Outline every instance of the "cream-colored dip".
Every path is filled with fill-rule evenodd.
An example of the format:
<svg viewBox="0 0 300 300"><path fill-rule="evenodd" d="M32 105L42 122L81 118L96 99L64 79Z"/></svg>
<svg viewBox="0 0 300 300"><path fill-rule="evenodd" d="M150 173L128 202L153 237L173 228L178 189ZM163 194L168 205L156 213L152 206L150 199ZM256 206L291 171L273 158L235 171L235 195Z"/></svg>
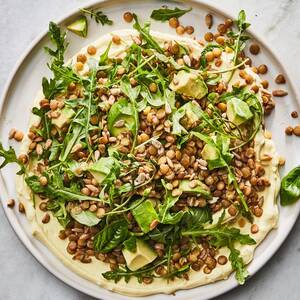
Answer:
<svg viewBox="0 0 300 300"><path fill-rule="evenodd" d="M127 284L123 279L116 284L112 281L108 281L102 277L101 273L109 270L108 264L102 262L93 258L92 263L88 264L84 264L73 259L66 251L68 241L59 239L58 234L62 227L53 216L48 224L43 224L42 220L44 213L38 209L34 209L32 201L31 192L25 183L22 176L18 176L16 185L19 199L24 205L26 209L26 215L31 225L33 235L43 243L69 268L75 272L80 276L99 285L104 288L126 295L133 296L143 296L160 293L170 294L181 289L187 289L203 285L223 279L227 278L232 272L230 261L224 265L219 265L209 274L205 274L201 272L190 271L190 279L186 280L177 278L173 281L168 282L163 279L155 279L153 283L148 285L138 283L134 277ZM276 198L279 190L280 182L278 171L278 156L275 150L274 143L270 140L265 138L262 128L255 138L255 150L258 161L267 154L272 156L272 160L266 161L262 161L266 171L266 176L272 184L264 190L260 195L264 196L263 213L262 217L258 218L254 217L254 223L258 225L260 231L254 235L250 233L250 225L247 221L242 229L240 228L237 219L234 226L239 227L242 233L247 233L258 243L255 245L235 245L240 251L245 263L249 263L253 259L254 251L259 244L266 236L271 229L276 227L278 218L278 208L276 204ZM172 40L176 40L185 46L189 48L193 56L199 57L203 47L194 40L156 32L151 33L162 45L165 41ZM122 43L118 46L113 43L108 56L122 57L124 49L128 47L132 42L132 37L136 36L136 32L132 30L122 30L114 33L121 37ZM105 50L111 39L111 35L105 35L93 43L97 49L97 53L93 58L98 58ZM229 66L231 62L232 54L223 52L222 57L223 63L220 69L224 69ZM257 85L261 86L259 76L248 67L245 70L253 76ZM30 142L27 136L23 142L21 149L22 153L26 153ZM220 248L217 255L224 255L228 257L230 251L225 248ZM241 80L236 71L230 83L230 85ZM39 121L38 117L32 116L29 124L29 128ZM34 103L35 107L44 96L39 92ZM89 58L85 47L78 53L83 53ZM77 53L70 62L73 66L76 61ZM36 207L39 207L40 199L36 196ZM83 73L88 71L88 64L86 64ZM223 79L225 80L228 74L224 74Z"/></svg>

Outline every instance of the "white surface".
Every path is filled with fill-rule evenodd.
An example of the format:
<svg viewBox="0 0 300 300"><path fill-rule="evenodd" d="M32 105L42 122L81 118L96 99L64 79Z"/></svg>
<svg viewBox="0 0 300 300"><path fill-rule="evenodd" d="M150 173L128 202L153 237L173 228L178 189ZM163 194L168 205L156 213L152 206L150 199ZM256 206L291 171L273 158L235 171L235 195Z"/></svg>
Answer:
<svg viewBox="0 0 300 300"><path fill-rule="evenodd" d="M66 286L57 280L38 264L19 242L6 221L1 210L0 253L0 263L1 267L0 280L0 299L17 299L21 294L23 299L89 299L87 297ZM0 31L1 59L5 58L5 63L1 63L0 88L3 89L3 85L8 73L12 68L15 61L30 41L46 27L49 20L61 15L72 8L84 6L88 1L55 1L47 2L47 8L44 1L7 1L0 0ZM263 7L255 8L259 1L250 1L243 3L243 7L237 5L239 1L227 1L220 6L235 14L241 8L245 8L254 29L265 36L268 44L276 48L277 53L289 53L279 57L293 77L300 79L297 63L296 49L299 44L296 40L299 35L296 24L288 27L291 19L296 20L295 12L300 9L300 5L292 1L282 1L279 6L279 1L264 1ZM299 299L300 290L297 280L300 274L299 265L297 269L297 262L299 255L300 240L296 238L295 229L292 234L277 255L253 279L249 280L245 287L239 288L220 299L237 299L241 298L246 299L266 299L271 296L274 300L283 298L292 299Z"/></svg>

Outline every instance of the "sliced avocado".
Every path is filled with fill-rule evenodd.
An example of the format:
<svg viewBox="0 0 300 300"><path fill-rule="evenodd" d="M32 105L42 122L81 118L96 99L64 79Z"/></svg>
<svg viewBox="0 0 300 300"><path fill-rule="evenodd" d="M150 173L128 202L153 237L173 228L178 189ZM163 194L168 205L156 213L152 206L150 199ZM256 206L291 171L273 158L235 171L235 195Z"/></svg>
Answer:
<svg viewBox="0 0 300 300"><path fill-rule="evenodd" d="M227 103L227 111L226 113L229 120L230 121L237 126L242 124L253 117L253 115L247 103L237 98L231 98Z"/></svg>
<svg viewBox="0 0 300 300"><path fill-rule="evenodd" d="M202 98L208 93L208 89L201 75L193 72L188 72L184 70L180 70L175 76L173 80L170 84L170 89L176 92L185 96L190 97L197 99L201 99Z"/></svg>
<svg viewBox="0 0 300 300"><path fill-rule="evenodd" d="M124 120L124 126L120 127L117 127L113 126L110 131L111 134L116 137L117 136L123 132L128 131L128 127L126 125L130 124L130 123L134 122L133 116L121 115L115 120L115 123L117 123L117 121Z"/></svg>
<svg viewBox="0 0 300 300"><path fill-rule="evenodd" d="M69 108L65 107L60 112L60 114L58 118L53 118L51 123L60 129L67 124L69 124L70 123L72 118L75 114L74 110L73 110Z"/></svg>
<svg viewBox="0 0 300 300"><path fill-rule="evenodd" d="M88 28L87 18L84 16L82 16L74 22L68 26L67 27L68 30L80 36L85 37L87 36L87 32Z"/></svg>
<svg viewBox="0 0 300 300"><path fill-rule="evenodd" d="M144 241L137 239L136 244L136 251L132 252L126 249L123 249L122 252L126 261L126 263L128 267L131 271L135 271L154 261L157 256L157 255Z"/></svg>
<svg viewBox="0 0 300 300"><path fill-rule="evenodd" d="M113 104L109 111L107 119L108 123L108 128L112 136L117 136L124 131L128 131L133 126L134 122L133 112L131 104L129 101L123 98L117 102ZM118 121L119 122L123 120L124 121L124 125L119 127L120 126L116 126Z"/></svg>
<svg viewBox="0 0 300 300"><path fill-rule="evenodd" d="M191 180L193 181L187 180L182 180L179 185L179 189L182 190L183 193L191 193L208 198L210 197L210 192L208 187L203 183L199 180ZM194 184L191 184L192 183Z"/></svg>
<svg viewBox="0 0 300 300"><path fill-rule="evenodd" d="M108 175L109 175L115 164L115 162L114 158L110 157L102 157L86 169L92 174L99 184L101 184Z"/></svg>
<svg viewBox="0 0 300 300"><path fill-rule="evenodd" d="M216 149L212 146L208 144L205 144L205 145L202 150L201 153L203 159L206 160L214 160L218 158L219 156Z"/></svg>

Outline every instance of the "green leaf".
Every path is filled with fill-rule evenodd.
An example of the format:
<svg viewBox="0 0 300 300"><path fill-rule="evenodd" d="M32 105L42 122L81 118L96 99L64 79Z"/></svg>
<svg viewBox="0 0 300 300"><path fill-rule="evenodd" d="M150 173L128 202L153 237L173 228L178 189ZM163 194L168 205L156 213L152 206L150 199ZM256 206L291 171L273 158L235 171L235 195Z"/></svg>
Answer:
<svg viewBox="0 0 300 300"><path fill-rule="evenodd" d="M136 206L135 205L135 201L132 205L133 206L135 206L132 210L131 208L131 211L136 221L141 229L144 233L148 233L151 229L149 228L153 221L158 220L158 216L155 210L151 201L147 200L143 202L140 205Z"/></svg>
<svg viewBox="0 0 300 300"><path fill-rule="evenodd" d="M59 158L60 161L64 162L68 157L74 145L78 142L79 138L83 131L83 127L77 124L73 126L72 129L67 135L64 140L61 152Z"/></svg>
<svg viewBox="0 0 300 300"><path fill-rule="evenodd" d="M118 220L113 222L110 224L105 226L103 230L96 234L95 238L94 239L94 250L97 251L104 253L107 253L111 251L115 248L120 245L127 239L128 235L128 224L126 220L122 219L123 220Z"/></svg>
<svg viewBox="0 0 300 300"><path fill-rule="evenodd" d="M135 21L135 25L134 23L133 28L137 30L140 34L142 38L146 43L146 44L149 48L153 49L162 54L164 54L164 52L163 50L151 35L150 32L150 23L148 22L145 23L143 28L142 26L141 26L135 13L133 16Z"/></svg>
<svg viewBox="0 0 300 300"><path fill-rule="evenodd" d="M300 199L300 166L297 166L297 167L293 169L283 178L281 182L280 195L281 201L281 205L285 206L290 205L294 203Z"/></svg>
<svg viewBox="0 0 300 300"><path fill-rule="evenodd" d="M161 180L162 184L164 187L166 192L165 194L165 198L163 202L164 203L160 205L159 209L158 218L161 224L177 224L182 218L185 212L184 211L180 211L176 213L170 213L170 209L174 206L179 199L179 196L174 197L171 193L166 187L166 184L164 180Z"/></svg>
<svg viewBox="0 0 300 300"><path fill-rule="evenodd" d="M106 49L103 54L101 54L99 61L99 66L101 66L105 65L106 62L107 64L109 51L110 50L112 43L112 41L110 41Z"/></svg>
<svg viewBox="0 0 300 300"><path fill-rule="evenodd" d="M86 211L82 211L78 214L72 212L72 209L71 211L71 215L73 219L74 219L81 224L91 227L97 225L101 220L92 212L88 210Z"/></svg>
<svg viewBox="0 0 300 300"><path fill-rule="evenodd" d="M66 38L66 34L65 32L61 32L60 28L56 23L52 22L49 23L49 28L48 35L53 44L56 46L56 49L52 49L48 47L43 48L54 58L56 63L60 65L63 65L64 61L64 54L68 45L68 44L65 39Z"/></svg>
<svg viewBox="0 0 300 300"><path fill-rule="evenodd" d="M96 11L92 9L79 9L84 13L90 15L91 19L94 19L97 24L101 23L103 25L112 25L113 23L114 22L110 19L109 19L107 15L106 15L101 11Z"/></svg>
<svg viewBox="0 0 300 300"><path fill-rule="evenodd" d="M8 150L5 150L1 142L0 143L0 157L4 158L4 161L1 163L0 168L0 169L4 167L9 163L17 163L20 167L20 169L17 174L20 175L25 173L25 166L19 161L17 157L14 149L10 146Z"/></svg>
<svg viewBox="0 0 300 300"><path fill-rule="evenodd" d="M46 208L52 212L54 217L56 217L59 222L64 228L68 225L70 221L70 217L67 211L65 206L65 202L62 200L51 200L53 201L49 201Z"/></svg>
<svg viewBox="0 0 300 300"><path fill-rule="evenodd" d="M50 136L51 122L46 112L48 111L46 110L41 108L33 107L32 109L32 113L40 117L41 119L42 124L42 128L40 132L39 132L42 137L49 140ZM49 97L48 99L50 99Z"/></svg>
<svg viewBox="0 0 300 300"><path fill-rule="evenodd" d="M153 10L150 17L155 20L161 21L163 22L167 21L171 18L174 17L178 18L182 16L188 12L192 10L192 8L186 9L186 10L175 7L174 9L162 8L157 10Z"/></svg>
<svg viewBox="0 0 300 300"><path fill-rule="evenodd" d="M241 284L241 285L245 283L245 279L249 276L249 274L241 256L240 255L240 251L236 249L231 245L229 246L230 252L229 259L231 263L232 267L235 272L235 276L239 284Z"/></svg>
<svg viewBox="0 0 300 300"><path fill-rule="evenodd" d="M212 213L211 209L207 206L206 207L200 208L190 208L186 214L184 216L182 220L182 224L188 229L199 227L208 222L211 223L212 221Z"/></svg>
<svg viewBox="0 0 300 300"><path fill-rule="evenodd" d="M78 191L73 188L68 188L63 186L63 180L61 174L56 174L53 176L48 178L48 183L45 187L40 184L39 177L35 175L31 176L27 176L25 179L26 183L31 190L36 194L40 194L51 199L60 199L66 201L76 201L74 200L83 201L89 200L94 201L101 201L99 198L87 196L82 194Z"/></svg>
<svg viewBox="0 0 300 300"><path fill-rule="evenodd" d="M180 120L184 117L186 112L184 107L180 107L174 114L173 112L172 119L172 134L180 136L188 133L186 129L181 125Z"/></svg>
<svg viewBox="0 0 300 300"><path fill-rule="evenodd" d="M131 236L131 237L123 242L124 247L131 252L136 252L137 247L136 242L137 242L137 238L135 236Z"/></svg>

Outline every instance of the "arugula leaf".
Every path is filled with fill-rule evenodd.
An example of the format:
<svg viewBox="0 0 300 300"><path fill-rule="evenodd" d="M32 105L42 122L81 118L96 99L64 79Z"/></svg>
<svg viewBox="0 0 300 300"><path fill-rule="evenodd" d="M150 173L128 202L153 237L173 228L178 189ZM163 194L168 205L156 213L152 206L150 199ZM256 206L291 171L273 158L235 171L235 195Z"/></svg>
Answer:
<svg viewBox="0 0 300 300"><path fill-rule="evenodd" d="M222 225L219 221L214 227L208 228L204 228L200 225L198 228L185 230L181 231L182 236L186 236L201 237L208 236L210 237L209 242L212 246L219 248L224 247L228 247L230 250L229 260L231 261L232 267L236 274L236 278L240 284L244 284L245 279L248 275L245 264L240 256L240 252L234 248L234 243L238 242L242 245L252 245L256 244L255 240L250 237L250 236L245 234L241 234L239 229L234 227L230 227L226 225Z"/></svg>
<svg viewBox="0 0 300 300"><path fill-rule="evenodd" d="M71 201L75 200L82 201L88 200L95 201L101 201L99 198L87 196L82 194L78 191L73 188L68 188L63 186L62 180L62 176L60 174L56 174L49 178L47 186L43 186L40 184L39 177L35 175L25 177L25 180L28 186L33 192L37 194L41 194L51 199L58 199L66 201ZM59 184L57 183L59 179Z"/></svg>
<svg viewBox="0 0 300 300"><path fill-rule="evenodd" d="M49 79L49 82L48 79L45 77L43 77L42 80L42 85L43 93L46 99L53 99L54 96L65 89L63 82L55 80L56 79Z"/></svg>
<svg viewBox="0 0 300 300"><path fill-rule="evenodd" d="M53 201L53 200L48 202L47 207L48 210L52 211L54 217L56 217L59 222L65 229L67 225L68 225L70 221L70 217L67 211L65 206L65 202L62 200L57 200Z"/></svg>
<svg viewBox="0 0 300 300"><path fill-rule="evenodd" d="M209 236L211 237L210 241L211 245L212 245L218 248L228 246L230 242L238 242L243 245L252 245L256 244L255 240L250 237L250 236L245 234L241 234L239 229L234 227L230 227L226 225L217 224L213 227L209 228L204 228L200 226L199 228L195 228L190 230L183 230L182 233L183 236L193 236L198 237L205 236Z"/></svg>
<svg viewBox="0 0 300 300"><path fill-rule="evenodd" d="M71 132L69 128L69 132L65 138L63 144L61 152L59 158L60 161L64 162L67 158L71 151L74 145L78 142L79 138L83 131L83 127L79 125L76 124L76 125L72 127Z"/></svg>
<svg viewBox="0 0 300 300"><path fill-rule="evenodd" d="M150 17L155 20L161 21L163 22L167 21L171 18L174 17L178 18L182 16L188 12L192 10L192 8L186 9L186 10L175 7L174 9L162 8L157 10L153 10Z"/></svg>
<svg viewBox="0 0 300 300"><path fill-rule="evenodd" d="M165 198L163 204L160 205L159 209L158 218L160 222L160 223L167 224L177 224L182 218L185 213L184 211L180 211L176 213L170 213L170 209L174 206L179 199L179 196L175 197L173 197L170 191L166 188L166 184L164 180L161 180L162 184L164 187L166 191Z"/></svg>
<svg viewBox="0 0 300 300"><path fill-rule="evenodd" d="M133 136L132 151L134 150L136 142L139 126L139 116L136 103L136 100L140 92L140 86L138 86L134 88L132 88L129 80L126 76L121 82L120 86L123 93L130 99L132 108L134 123L132 127L131 128L132 133L133 131Z"/></svg>
<svg viewBox="0 0 300 300"><path fill-rule="evenodd" d="M135 207L131 209L131 211L136 221L141 229L144 233L148 233L151 230L150 225L151 225L153 221L158 220L158 216L155 210L151 201L150 200L146 200L139 205L135 206L135 202L131 205Z"/></svg>
<svg viewBox="0 0 300 300"><path fill-rule="evenodd" d="M92 9L83 9L85 8L79 10L84 13L90 15L91 19L94 19L97 24L101 23L103 25L112 25L113 23L114 22L110 19L109 19L107 15L106 15L101 11L96 11Z"/></svg>
<svg viewBox="0 0 300 300"><path fill-rule="evenodd" d="M73 219L74 219L81 224L91 227L97 225L101 220L92 212L88 210L86 211L82 211L78 214L74 213L71 209L71 215Z"/></svg>
<svg viewBox="0 0 300 300"><path fill-rule="evenodd" d="M0 169L4 167L9 163L16 163L20 166L20 170L16 173L19 175L24 174L26 171L25 166L19 161L17 157L14 149L10 146L8 150L5 150L1 142L0 143L0 157L3 157L4 159L4 160L0 166Z"/></svg>
<svg viewBox="0 0 300 300"><path fill-rule="evenodd" d="M147 46L153 49L162 54L165 52L163 50L151 35L150 32L150 23L148 22L147 21L144 25L144 27L141 27L136 14L133 14L133 17L135 21L135 23L133 26L133 28L137 30L140 34L142 38L146 43Z"/></svg>
<svg viewBox="0 0 300 300"><path fill-rule="evenodd" d="M250 26L250 25L251 24L246 22L246 15L244 10L241 10L238 15L238 19L236 22L238 28L238 32L234 33L233 31L227 33L228 36L234 40L233 48L234 50L234 54L233 61L234 67L237 63L238 53L240 53L244 48L246 44L244 43L250 38L246 35L244 35L245 30ZM230 77L229 76L228 83L232 79L234 71L235 70L233 70Z"/></svg>
<svg viewBox="0 0 300 300"><path fill-rule="evenodd" d="M55 50L48 47L43 48L55 59L55 63L60 66L63 65L64 61L64 55L67 48L68 44L65 39L66 38L66 34L65 32L61 32L60 27L55 23L50 21L49 26L49 30L48 34L50 39L55 46L57 46Z"/></svg>
<svg viewBox="0 0 300 300"><path fill-rule="evenodd" d="M186 134L189 132L181 125L180 120L185 116L186 110L185 112L185 107L181 106L176 112L172 114L172 134L175 135L182 136L180 135Z"/></svg>
<svg viewBox="0 0 300 300"><path fill-rule="evenodd" d="M200 208L190 208L187 213L186 213L182 219L182 224L188 229L190 229L198 227L208 222L211 223L212 221L212 213L211 209L207 206L206 207Z"/></svg>
<svg viewBox="0 0 300 300"><path fill-rule="evenodd" d="M104 253L107 253L123 243L127 238L129 233L128 230L128 224L126 220L122 219L123 220L118 220L113 222L110 224L105 226L103 230L96 234L94 240L94 250L97 251Z"/></svg>
<svg viewBox="0 0 300 300"><path fill-rule="evenodd" d="M131 237L123 242L124 247L131 252L136 252L137 246L136 241L137 243L137 238L135 236L131 236Z"/></svg>
<svg viewBox="0 0 300 300"><path fill-rule="evenodd" d="M159 261L155 264L151 266L150 267L146 266L136 271L132 271L128 269L129 268L125 266L124 268L120 267L112 271L108 271L104 273L102 273L102 276L107 280L114 280L115 283L119 282L123 277L126 283L128 283L131 277L136 277L140 283L141 281L142 283L142 278L145 277L153 277L152 273L157 267L166 263L168 259L164 259Z"/></svg>
<svg viewBox="0 0 300 300"><path fill-rule="evenodd" d="M174 226L170 225L165 225L159 224L155 229L148 233L149 238L160 243L166 243L168 239L171 235L172 231L174 230Z"/></svg>
<svg viewBox="0 0 300 300"><path fill-rule="evenodd" d="M103 53L104 54L101 54L99 61L99 66L101 66L105 65L108 59L108 55L112 44L112 41L110 41L106 49Z"/></svg>
<svg viewBox="0 0 300 300"><path fill-rule="evenodd" d="M300 199L300 166L298 166L290 171L282 180L281 182L280 195L281 201L281 205L285 206L290 205L294 203L298 200Z"/></svg>
<svg viewBox="0 0 300 300"><path fill-rule="evenodd" d="M50 133L51 123L50 119L49 119L45 109L41 108L33 107L32 109L32 113L40 117L41 119L42 125L41 136L45 138L45 139L49 139L50 137Z"/></svg>
<svg viewBox="0 0 300 300"><path fill-rule="evenodd" d="M235 276L239 284L241 284L241 285L245 283L245 279L249 276L249 274L245 265L243 261L243 259L240 255L240 251L236 249L230 244L229 245L230 252L229 259L230 261L233 269L235 272Z"/></svg>

